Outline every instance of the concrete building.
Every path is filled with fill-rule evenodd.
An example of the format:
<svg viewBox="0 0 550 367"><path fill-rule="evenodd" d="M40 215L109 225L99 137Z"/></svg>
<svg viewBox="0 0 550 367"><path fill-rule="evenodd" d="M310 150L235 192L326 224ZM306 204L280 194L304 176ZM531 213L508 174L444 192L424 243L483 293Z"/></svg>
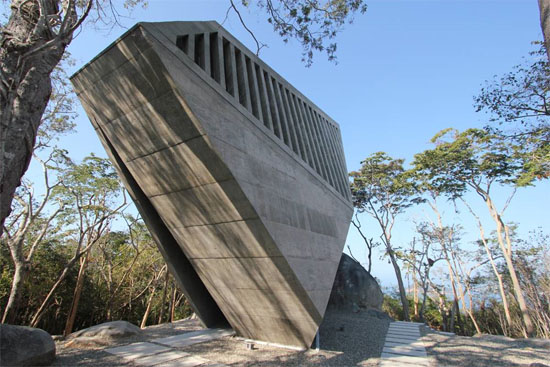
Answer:
<svg viewBox="0 0 550 367"><path fill-rule="evenodd" d="M138 23L70 78L95 129L152 234L169 267L198 316L207 327L228 324L242 337L309 348L324 315L352 215L352 206L339 127L334 121L215 22Z"/></svg>

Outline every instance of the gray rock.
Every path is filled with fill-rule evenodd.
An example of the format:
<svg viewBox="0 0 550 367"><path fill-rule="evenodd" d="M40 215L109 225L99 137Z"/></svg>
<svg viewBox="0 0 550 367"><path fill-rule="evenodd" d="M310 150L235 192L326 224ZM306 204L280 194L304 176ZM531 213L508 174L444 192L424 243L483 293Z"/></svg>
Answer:
<svg viewBox="0 0 550 367"><path fill-rule="evenodd" d="M383 300L383 294L376 280L356 261L346 254L342 254L329 301L329 307L344 310L350 310L357 313L358 309L381 309Z"/></svg>
<svg viewBox="0 0 550 367"><path fill-rule="evenodd" d="M141 333L141 329L138 327L126 321L112 321L93 326L92 327L80 330L69 335L66 339L68 341L65 346L68 347L89 347L106 345L110 344L113 340L132 336Z"/></svg>
<svg viewBox="0 0 550 367"><path fill-rule="evenodd" d="M55 343L51 336L44 330L30 327L0 324L0 366L45 366L49 365L54 361L56 353Z"/></svg>
<svg viewBox="0 0 550 367"><path fill-rule="evenodd" d="M368 315L372 317L375 317L382 320L389 320L389 321L393 320L387 313L376 309L369 309L367 312Z"/></svg>

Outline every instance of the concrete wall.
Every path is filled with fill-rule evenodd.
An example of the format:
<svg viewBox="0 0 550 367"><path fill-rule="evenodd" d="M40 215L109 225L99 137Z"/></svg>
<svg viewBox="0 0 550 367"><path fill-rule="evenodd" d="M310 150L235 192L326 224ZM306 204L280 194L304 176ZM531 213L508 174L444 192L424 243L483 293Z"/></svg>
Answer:
<svg viewBox="0 0 550 367"><path fill-rule="evenodd" d="M159 218L162 225L149 226L152 231L168 231L170 240L156 239L162 252L175 247L166 244L176 243L189 265L170 266L201 318L207 324L223 322L224 317L239 334L246 337L292 345L309 346L324 314L349 225L352 209L338 125L215 22L140 23L72 77L72 81L89 116L127 185L133 186L133 199L150 204L137 208ZM176 250L166 257L169 265Z"/></svg>

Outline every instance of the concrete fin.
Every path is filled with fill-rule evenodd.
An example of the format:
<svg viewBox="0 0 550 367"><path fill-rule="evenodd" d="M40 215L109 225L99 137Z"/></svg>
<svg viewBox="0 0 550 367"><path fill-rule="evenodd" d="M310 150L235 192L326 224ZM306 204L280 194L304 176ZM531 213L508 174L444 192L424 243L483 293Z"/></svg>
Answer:
<svg viewBox="0 0 550 367"><path fill-rule="evenodd" d="M306 138L330 154L319 156L319 165L314 165L298 144L296 128L308 122L291 113L292 104L286 97L291 95L300 98L309 114L335 127L333 121L215 22L169 22L165 23L140 23L71 78L96 130L154 236L171 270L187 288L202 287L202 293L185 293L201 319L227 320L238 334L248 338L290 345L309 346L322 320L344 244L352 212L349 196L338 183L336 168L344 158L329 143L326 132L316 125L309 128L316 133ZM263 70L282 96L276 94L279 112L285 114L283 135L277 136L264 121L263 85L253 73ZM224 42L230 42L229 68L227 68Z"/></svg>

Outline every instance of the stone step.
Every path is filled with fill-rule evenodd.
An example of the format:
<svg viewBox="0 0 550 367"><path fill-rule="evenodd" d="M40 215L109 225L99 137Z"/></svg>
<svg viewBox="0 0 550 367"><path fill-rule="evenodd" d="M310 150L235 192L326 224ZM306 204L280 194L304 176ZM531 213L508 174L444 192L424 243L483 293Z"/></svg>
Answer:
<svg viewBox="0 0 550 367"><path fill-rule="evenodd" d="M119 347L105 349L106 352L131 361L142 357L146 357L151 355L169 351L171 350L170 348L147 342L141 342L139 343L135 343Z"/></svg>
<svg viewBox="0 0 550 367"><path fill-rule="evenodd" d="M218 339L222 337L234 335L234 331L229 329L206 329L198 331L186 333L169 337L152 340L152 342L176 348L183 347L207 341Z"/></svg>
<svg viewBox="0 0 550 367"><path fill-rule="evenodd" d="M199 357L193 356L189 356L178 359L172 360L161 364L162 367L194 367L199 366L204 367L208 366L209 361L206 359ZM210 365L214 365L216 364L212 364Z"/></svg>
<svg viewBox="0 0 550 367"><path fill-rule="evenodd" d="M393 321L392 324L396 324L413 325L425 325L425 323L414 322L402 321Z"/></svg>
<svg viewBox="0 0 550 367"><path fill-rule="evenodd" d="M419 340L417 339L408 339L392 337L386 337L386 342L390 342L406 344L413 344L417 342Z"/></svg>
<svg viewBox="0 0 550 367"><path fill-rule="evenodd" d="M413 367L414 365L414 364L403 362L398 362L391 360L382 360L379 365L379 367Z"/></svg>
<svg viewBox="0 0 550 367"><path fill-rule="evenodd" d="M417 366L427 366L429 365L429 361L428 359L424 357L408 356L399 355L391 353L387 353L383 352L381 356L382 360L390 361L398 363L409 363L414 364Z"/></svg>
<svg viewBox="0 0 550 367"><path fill-rule="evenodd" d="M416 327L403 327L395 325L390 325L389 329L392 330L398 330L415 331L420 331L420 328Z"/></svg>
<svg viewBox="0 0 550 367"><path fill-rule="evenodd" d="M420 335L414 335L402 334L392 333L388 333L387 335L386 333L386 338L394 338L406 340L416 340L420 339Z"/></svg>
<svg viewBox="0 0 550 367"><path fill-rule="evenodd" d="M388 333L398 333L414 335L421 335L420 331L418 330L407 330L392 328L394 329L388 329Z"/></svg>
<svg viewBox="0 0 550 367"><path fill-rule="evenodd" d="M401 347L392 347L385 346L384 345L383 352L407 356L427 357L427 354L425 350L421 350L409 348Z"/></svg>
<svg viewBox="0 0 550 367"><path fill-rule="evenodd" d="M421 335L419 334L414 334L396 333L392 332L388 331L388 332L386 335L386 337L402 338L407 339L420 339Z"/></svg>
<svg viewBox="0 0 550 367"><path fill-rule="evenodd" d="M420 342L416 343L405 343L391 342L386 340L384 347L400 347L412 349L417 350L425 350L424 344Z"/></svg>
<svg viewBox="0 0 550 367"><path fill-rule="evenodd" d="M189 354L184 352L179 351L175 351L171 350L173 351L169 351L151 355L145 357L141 357L133 360L133 363L142 366L152 366L178 359L189 356Z"/></svg>

